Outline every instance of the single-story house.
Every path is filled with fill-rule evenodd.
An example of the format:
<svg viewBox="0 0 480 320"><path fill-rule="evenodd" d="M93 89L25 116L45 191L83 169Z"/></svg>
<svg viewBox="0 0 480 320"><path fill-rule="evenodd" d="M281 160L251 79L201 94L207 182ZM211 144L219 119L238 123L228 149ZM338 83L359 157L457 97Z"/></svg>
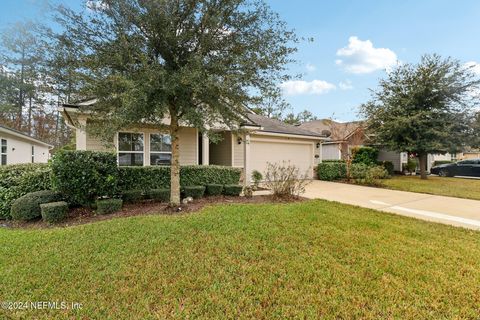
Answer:
<svg viewBox="0 0 480 320"><path fill-rule="evenodd" d="M298 127L311 131L324 134L328 136L329 140L323 143L322 150L322 160L339 160L346 159L351 156L351 150L355 147L368 146L369 137L365 133L361 121L345 122L343 123L334 121L330 119L320 119L303 123ZM389 161L393 163L395 171L402 172L404 167L408 160L408 154L404 152L400 153L380 148L378 158L379 161Z"/></svg>
<svg viewBox="0 0 480 320"><path fill-rule="evenodd" d="M211 128L224 138L216 144L209 140L208 136L200 133L196 128L186 125L181 126L179 134L180 165L221 165L242 168L244 173L244 182L249 183L252 171L257 170L264 173L268 163L279 163L283 161L289 161L297 166L302 172L306 172L309 178L313 178L313 168L321 158L322 142L327 139L324 135L313 132L256 114L248 110L244 122L240 124L233 131L219 124L217 128ZM87 111L95 105L95 98L75 104L66 104L59 108L66 120L68 126L72 127L76 132L76 150L109 151L116 151L119 166L136 166L169 165L171 160L171 141L167 131L163 132L157 128L147 124L140 124L116 132L109 143L104 142L88 130L90 123L95 120L93 114ZM167 125L169 120L164 120Z"/></svg>
<svg viewBox="0 0 480 320"><path fill-rule="evenodd" d="M50 157L50 150L53 146L30 136L22 132L0 125L0 165L20 164L29 163L47 163Z"/></svg>

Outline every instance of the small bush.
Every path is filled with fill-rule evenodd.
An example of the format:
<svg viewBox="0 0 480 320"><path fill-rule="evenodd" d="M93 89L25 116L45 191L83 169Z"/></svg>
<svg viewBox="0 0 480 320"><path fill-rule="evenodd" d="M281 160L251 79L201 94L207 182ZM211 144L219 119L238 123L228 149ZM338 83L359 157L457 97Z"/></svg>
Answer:
<svg viewBox="0 0 480 320"><path fill-rule="evenodd" d="M21 220L26 221L35 219L41 217L41 212L40 205L46 203L55 202L61 200L61 194L48 190L43 190L45 191L40 191L29 193L21 197L14 201L11 210L11 217L15 220Z"/></svg>
<svg viewBox="0 0 480 320"><path fill-rule="evenodd" d="M258 189L259 185L263 178L263 176L259 171L255 170L253 170L252 173L253 188L254 190Z"/></svg>
<svg viewBox="0 0 480 320"><path fill-rule="evenodd" d="M97 206L96 213L102 215L116 212L118 211L122 208L123 202L121 199L99 199L97 200L96 201L96 208Z"/></svg>
<svg viewBox="0 0 480 320"><path fill-rule="evenodd" d="M67 217L68 213L68 203L63 201L58 201L60 202L54 202L42 204L40 206L41 211L41 215L44 221L50 223L54 223L59 222L63 220Z"/></svg>
<svg viewBox="0 0 480 320"><path fill-rule="evenodd" d="M45 190L51 190L51 170L48 164L23 164L19 165L14 165L0 166L0 219L10 219L11 217L10 213L11 207L14 201L27 193Z"/></svg>
<svg viewBox="0 0 480 320"><path fill-rule="evenodd" d="M223 191L224 195L231 196L238 196L242 193L243 187L244 186L238 185L225 185Z"/></svg>
<svg viewBox="0 0 480 320"><path fill-rule="evenodd" d="M52 163L52 183L54 190L61 192L72 205L90 205L97 197L106 196L113 196L117 191L117 186L118 176L116 155L114 153L104 152L82 151L59 151L54 155Z"/></svg>
<svg viewBox="0 0 480 320"><path fill-rule="evenodd" d="M224 186L220 184L209 184L207 185L206 186L206 194L210 196L217 196L222 194Z"/></svg>
<svg viewBox="0 0 480 320"><path fill-rule="evenodd" d="M342 159L332 159L328 160L322 160L322 163L346 163L346 161Z"/></svg>
<svg viewBox="0 0 480 320"><path fill-rule="evenodd" d="M394 164L390 161L383 161L378 164L380 165L385 168L385 169L388 173L389 176L393 176L394 174Z"/></svg>
<svg viewBox="0 0 480 320"><path fill-rule="evenodd" d="M334 181L344 179L346 178L347 167L345 162L323 162L319 164L318 163L317 172L318 177L320 180L329 181Z"/></svg>
<svg viewBox="0 0 480 320"><path fill-rule="evenodd" d="M205 186L187 186L183 188L183 192L185 197L191 197L195 199L199 199L199 198L203 197L203 196L205 192Z"/></svg>
<svg viewBox="0 0 480 320"><path fill-rule="evenodd" d="M409 159L406 166L407 171L411 173L415 172L417 167L417 163L416 159Z"/></svg>
<svg viewBox="0 0 480 320"><path fill-rule="evenodd" d="M283 198L288 198L298 196L305 192L305 187L309 182L307 177L307 173L301 174L298 168L292 163L283 161L285 162L272 164L273 163L267 163L267 167L265 175L265 186L272 191L274 197Z"/></svg>
<svg viewBox="0 0 480 320"><path fill-rule="evenodd" d="M153 190L149 190L146 194L147 198L150 199L161 202L169 202L170 198L170 189L151 189Z"/></svg>
<svg viewBox="0 0 480 320"><path fill-rule="evenodd" d="M350 172L351 172L351 177L355 183L372 186L379 186L382 184L380 180L388 177L388 173L386 169L382 166L370 166L363 164L352 164Z"/></svg>
<svg viewBox="0 0 480 320"><path fill-rule="evenodd" d="M127 190L122 193L122 198L125 203L132 203L139 202L143 197L142 190Z"/></svg>
<svg viewBox="0 0 480 320"><path fill-rule="evenodd" d="M352 163L356 164L360 164L361 163L367 165L376 165L379 152L378 149L371 147L358 147L352 149Z"/></svg>

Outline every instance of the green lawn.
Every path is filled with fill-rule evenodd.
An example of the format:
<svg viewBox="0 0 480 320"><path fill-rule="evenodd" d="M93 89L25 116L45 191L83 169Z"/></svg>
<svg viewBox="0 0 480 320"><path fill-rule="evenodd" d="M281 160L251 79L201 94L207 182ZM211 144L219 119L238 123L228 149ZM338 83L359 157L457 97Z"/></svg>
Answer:
<svg viewBox="0 0 480 320"><path fill-rule="evenodd" d="M197 213L178 216L155 215L117 219L67 228L16 230L0 229L0 301L61 301L82 303L82 309L76 311L42 310L16 311L0 310L0 318L46 318L120 319L191 318L217 319L232 318L278 319L293 318L437 319L444 318L478 318L480 311L480 233L326 201L309 201L289 204L241 204L209 207Z"/></svg>
<svg viewBox="0 0 480 320"><path fill-rule="evenodd" d="M387 188L398 190L424 193L447 196L480 200L480 180L473 179L455 178L429 176L427 180L421 180L419 176L395 176L391 179L387 179L382 181Z"/></svg>

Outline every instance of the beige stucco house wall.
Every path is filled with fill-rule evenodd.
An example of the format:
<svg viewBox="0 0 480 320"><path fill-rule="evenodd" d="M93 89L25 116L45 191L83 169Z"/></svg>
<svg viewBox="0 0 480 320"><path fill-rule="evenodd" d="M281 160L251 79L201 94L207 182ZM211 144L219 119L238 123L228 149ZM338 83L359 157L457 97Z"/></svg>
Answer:
<svg viewBox="0 0 480 320"><path fill-rule="evenodd" d="M50 157L50 150L52 146L37 139L33 138L15 130L1 126L0 127L0 165L22 164L27 163L47 163Z"/></svg>

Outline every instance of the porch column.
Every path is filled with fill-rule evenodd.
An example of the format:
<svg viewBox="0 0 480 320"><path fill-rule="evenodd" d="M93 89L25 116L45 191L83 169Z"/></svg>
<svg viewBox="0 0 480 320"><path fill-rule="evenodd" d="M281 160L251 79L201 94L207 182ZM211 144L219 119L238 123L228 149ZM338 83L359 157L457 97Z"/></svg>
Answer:
<svg viewBox="0 0 480 320"><path fill-rule="evenodd" d="M244 139L244 186L249 186L250 184L251 177L250 176L250 134L246 133Z"/></svg>
<svg viewBox="0 0 480 320"><path fill-rule="evenodd" d="M203 133L202 136L202 165L209 165L209 139L207 134Z"/></svg>
<svg viewBox="0 0 480 320"><path fill-rule="evenodd" d="M78 119L78 126L76 129L76 150L86 150L87 148L87 136L86 127L87 123L86 119Z"/></svg>

